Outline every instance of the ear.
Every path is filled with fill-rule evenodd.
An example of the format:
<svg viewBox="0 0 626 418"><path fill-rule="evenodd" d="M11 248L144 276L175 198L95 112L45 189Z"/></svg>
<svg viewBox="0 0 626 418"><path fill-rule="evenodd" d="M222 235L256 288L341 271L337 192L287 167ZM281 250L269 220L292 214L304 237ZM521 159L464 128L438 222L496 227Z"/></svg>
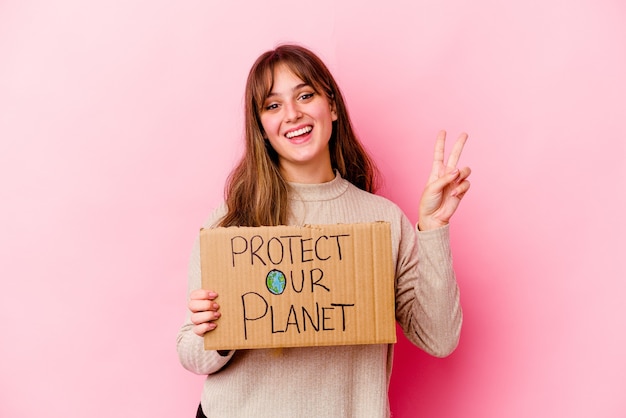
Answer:
<svg viewBox="0 0 626 418"><path fill-rule="evenodd" d="M337 114L335 101L333 100L330 104L331 111L332 121L336 121L338 118Z"/></svg>

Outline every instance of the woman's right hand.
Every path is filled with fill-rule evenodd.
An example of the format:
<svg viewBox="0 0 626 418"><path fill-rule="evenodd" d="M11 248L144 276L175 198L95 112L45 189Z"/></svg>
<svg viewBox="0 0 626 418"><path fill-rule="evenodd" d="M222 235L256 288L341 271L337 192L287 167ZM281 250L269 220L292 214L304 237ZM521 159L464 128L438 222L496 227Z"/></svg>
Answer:
<svg viewBox="0 0 626 418"><path fill-rule="evenodd" d="M191 321L194 325L193 332L199 336L203 336L207 332L214 330L217 325L215 322L221 315L219 311L219 305L213 301L217 298L218 294L210 290L198 289L191 292L188 307L191 312Z"/></svg>

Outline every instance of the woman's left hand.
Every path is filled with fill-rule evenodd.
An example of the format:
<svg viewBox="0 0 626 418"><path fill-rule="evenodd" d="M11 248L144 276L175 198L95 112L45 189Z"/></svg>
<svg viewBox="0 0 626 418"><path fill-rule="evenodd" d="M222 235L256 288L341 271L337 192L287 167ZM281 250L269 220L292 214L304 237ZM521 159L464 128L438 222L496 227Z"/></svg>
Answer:
<svg viewBox="0 0 626 418"><path fill-rule="evenodd" d="M468 135L464 133L460 134L454 145L446 163L444 165L444 156L446 132L441 130L437 135L432 170L420 201L418 228L422 231L438 228L447 225L458 207L461 200L470 187L470 183L467 179L471 172L469 167L458 168L457 165Z"/></svg>

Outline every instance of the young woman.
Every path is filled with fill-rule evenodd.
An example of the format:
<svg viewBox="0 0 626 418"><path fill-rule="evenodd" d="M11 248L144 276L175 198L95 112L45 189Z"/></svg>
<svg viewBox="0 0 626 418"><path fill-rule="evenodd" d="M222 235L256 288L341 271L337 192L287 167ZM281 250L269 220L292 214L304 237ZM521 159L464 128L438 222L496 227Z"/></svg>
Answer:
<svg viewBox="0 0 626 418"><path fill-rule="evenodd" d="M374 193L376 188L376 168L354 134L342 94L329 70L314 53L298 45L284 45L261 55L251 68L247 82L245 102L246 145L244 156L228 178L225 203L211 214L204 227L323 224L386 221L391 223L395 279L396 318L410 341L433 356L448 356L457 346L461 329L462 313L450 251L448 223L469 187L470 168L456 168L467 136L461 134L444 164L445 131L440 132L436 141L433 167L419 204L419 222L415 227L396 204ZM189 290L188 315L178 335L177 348L182 366L197 374L206 375L198 417L389 417L388 393L394 346L387 344L227 351L204 351L202 335L218 327L220 315L217 293L201 289L199 244L196 240L190 260L188 283Z"/></svg>

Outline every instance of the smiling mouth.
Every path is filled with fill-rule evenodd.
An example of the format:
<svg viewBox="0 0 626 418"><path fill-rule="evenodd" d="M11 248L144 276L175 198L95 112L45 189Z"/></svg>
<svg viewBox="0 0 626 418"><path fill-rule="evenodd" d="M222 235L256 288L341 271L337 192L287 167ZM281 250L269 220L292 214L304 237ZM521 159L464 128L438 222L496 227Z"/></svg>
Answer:
<svg viewBox="0 0 626 418"><path fill-rule="evenodd" d="M285 136L289 139L291 139L308 133L312 131L312 127L311 126L307 126L300 129L286 133Z"/></svg>

